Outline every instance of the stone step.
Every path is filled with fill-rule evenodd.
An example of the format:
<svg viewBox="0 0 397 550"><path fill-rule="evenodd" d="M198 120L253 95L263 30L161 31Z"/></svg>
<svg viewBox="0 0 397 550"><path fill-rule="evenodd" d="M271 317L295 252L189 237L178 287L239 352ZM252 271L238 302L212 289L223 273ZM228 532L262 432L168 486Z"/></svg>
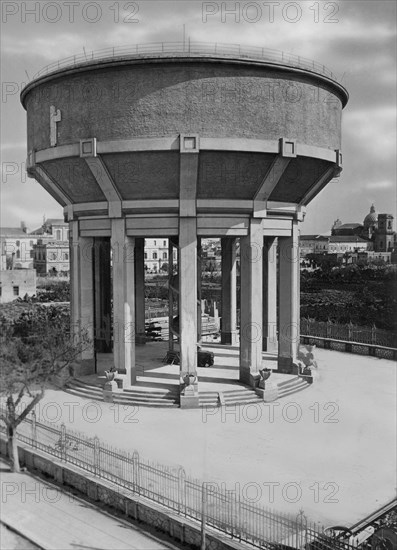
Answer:
<svg viewBox="0 0 397 550"><path fill-rule="evenodd" d="M120 396L124 396L130 398L140 398L147 397L156 400L160 400L166 398L174 399L179 398L179 393L176 391L162 390L152 389L148 390L144 389L124 389L120 391ZM68 387L77 388L83 391L89 390L98 394L98 395L102 395L102 387L94 385L87 384L83 382L79 381L71 381L68 383Z"/></svg>
<svg viewBox="0 0 397 550"><path fill-rule="evenodd" d="M154 395L144 392L138 392L134 395L130 395L123 391L114 392L114 401L123 404L132 404L145 406L161 406L170 404L173 405L177 405L179 400L179 395L163 396ZM63 389L71 394L78 395L101 401L103 401L103 396L102 389L96 386L93 386L81 384L75 385L70 383Z"/></svg>
<svg viewBox="0 0 397 550"><path fill-rule="evenodd" d="M173 400L164 399L160 401L156 401L148 399L139 400L131 398L123 398L121 394L114 394L113 398L113 402L119 404L123 405L136 406L148 407L165 408L179 407L179 403ZM103 402L103 396L98 394L94 394L84 393L80 390L76 390L71 388L64 388L64 391L72 395L75 395L81 397L88 398L91 400L99 401Z"/></svg>
<svg viewBox="0 0 397 550"><path fill-rule="evenodd" d="M114 392L113 402L116 403L126 405L148 407L179 407L179 386L174 386L176 387L168 390L162 388L138 387L125 389ZM221 391L225 405L242 405L258 403L262 403L261 397L256 394L254 389L241 387L237 389ZM102 387L88 384L78 379L73 379L68 382L63 390L68 393L89 399L99 401L103 401L103 392ZM310 384L297 375L296 377L278 384L278 400L301 391L309 387ZM200 407L212 406L219 406L218 392L214 391L199 391L199 403Z"/></svg>
<svg viewBox="0 0 397 550"><path fill-rule="evenodd" d="M303 390L309 388L310 384L304 381L302 383L298 383L295 385L287 388L283 388L279 393L278 397L279 399L299 392Z"/></svg>
<svg viewBox="0 0 397 550"><path fill-rule="evenodd" d="M288 386L295 385L297 381L301 381L302 380L299 376L295 376L294 378L287 380L283 382L278 383L278 385L279 389Z"/></svg>

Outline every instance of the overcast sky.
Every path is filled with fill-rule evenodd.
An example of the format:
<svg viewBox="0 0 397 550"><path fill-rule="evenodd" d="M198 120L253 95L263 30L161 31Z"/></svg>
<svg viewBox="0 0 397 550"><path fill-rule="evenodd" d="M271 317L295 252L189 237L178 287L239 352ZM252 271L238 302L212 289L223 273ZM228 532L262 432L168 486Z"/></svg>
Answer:
<svg viewBox="0 0 397 550"><path fill-rule="evenodd" d="M24 173L26 154L26 114L19 101L19 93L24 84L43 66L71 55L114 46L161 41L182 41L184 24L186 35L195 41L221 42L264 47L291 52L323 63L341 78L351 97L343 115L343 155L344 169L339 180L332 182L309 205L302 233L328 232L332 223L338 217L344 222L361 222L373 202L378 212L396 213L396 1L351 1L329 2L305 0L298 2L241 2L150 1L132 2L10 1L2 0L2 18L1 59L2 63L1 144L2 159L1 226L18 226L23 219L31 230L38 227L44 217L63 217L62 209L35 181L27 178Z"/></svg>

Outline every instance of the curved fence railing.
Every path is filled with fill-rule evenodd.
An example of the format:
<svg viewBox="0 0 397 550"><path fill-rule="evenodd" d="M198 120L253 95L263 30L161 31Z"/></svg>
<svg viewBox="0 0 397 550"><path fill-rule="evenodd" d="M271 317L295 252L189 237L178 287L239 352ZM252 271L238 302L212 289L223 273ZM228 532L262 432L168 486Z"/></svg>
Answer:
<svg viewBox="0 0 397 550"><path fill-rule="evenodd" d="M302 335L322 338L334 340L340 340L360 344L367 344L369 345L396 348L397 335L395 333L373 327L371 328L358 326L351 324L339 324L328 321L318 321L311 319L301 318L300 323L300 331Z"/></svg>
<svg viewBox="0 0 397 550"><path fill-rule="evenodd" d="M159 57L164 56L215 56L219 58L228 58L251 59L304 69L338 81L336 75L322 64L301 56L272 49L235 44L213 43L192 41L188 40L180 42L161 42L121 46L86 52L71 56L49 64L36 73L31 80L47 75L62 69L71 68L94 62L118 60L127 58L143 58L153 56Z"/></svg>
<svg viewBox="0 0 397 550"><path fill-rule="evenodd" d="M95 437L91 439L84 434L66 428L64 424L58 426L43 420L39 421L34 414L24 419L18 428L18 440L38 451L44 452L62 462L76 466L94 476L108 481L140 497L144 497L179 515L202 523L240 542L244 542L263 550L277 550L290 540L300 541L299 548L307 548L309 543L319 541L323 550L349 550L357 547L343 541L336 541L324 534L324 528L317 523L308 521L302 512L295 517L285 513L279 513L244 497L239 489L227 490L223 483L206 482L187 476L183 467L169 467L142 459L138 452L129 452L115 448ZM0 421L0 433L5 436L5 425ZM5 408L0 405L0 413L6 415Z"/></svg>

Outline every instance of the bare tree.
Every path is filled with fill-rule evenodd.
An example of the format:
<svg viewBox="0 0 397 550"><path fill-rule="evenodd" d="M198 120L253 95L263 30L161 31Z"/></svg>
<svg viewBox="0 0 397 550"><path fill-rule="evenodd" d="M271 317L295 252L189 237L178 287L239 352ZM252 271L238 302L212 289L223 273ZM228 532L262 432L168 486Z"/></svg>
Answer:
<svg viewBox="0 0 397 550"><path fill-rule="evenodd" d="M17 427L34 409L38 402L43 398L46 388L53 382L55 378L64 373L70 374L73 363L80 358L80 354L91 344L86 332L81 330L78 338L71 338L68 324L65 324L65 319L55 319L40 324L30 335L14 335L18 332L13 325L8 327L3 332L0 350L0 394L5 405L1 408L0 420L6 425L8 445L8 452L11 463L11 471L20 472L17 439Z"/></svg>

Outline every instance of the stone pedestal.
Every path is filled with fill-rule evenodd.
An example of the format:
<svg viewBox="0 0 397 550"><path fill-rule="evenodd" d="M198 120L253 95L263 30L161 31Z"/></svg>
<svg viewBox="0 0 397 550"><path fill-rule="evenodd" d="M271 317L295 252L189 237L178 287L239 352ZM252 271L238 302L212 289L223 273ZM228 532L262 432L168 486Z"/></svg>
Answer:
<svg viewBox="0 0 397 550"><path fill-rule="evenodd" d="M256 388L256 393L262 398L264 402L271 402L277 400L278 396L278 388L276 383L272 382L265 382L265 387L263 388Z"/></svg>
<svg viewBox="0 0 397 550"><path fill-rule="evenodd" d="M187 380L188 374L183 374L182 372L180 379L180 408L184 409L191 408L199 408L198 378L196 377L191 377L190 380Z"/></svg>
<svg viewBox="0 0 397 550"><path fill-rule="evenodd" d="M117 391L118 387L118 386L115 380L111 381L107 381L104 386L103 391L103 398L105 402L108 402L113 403L113 394Z"/></svg>

